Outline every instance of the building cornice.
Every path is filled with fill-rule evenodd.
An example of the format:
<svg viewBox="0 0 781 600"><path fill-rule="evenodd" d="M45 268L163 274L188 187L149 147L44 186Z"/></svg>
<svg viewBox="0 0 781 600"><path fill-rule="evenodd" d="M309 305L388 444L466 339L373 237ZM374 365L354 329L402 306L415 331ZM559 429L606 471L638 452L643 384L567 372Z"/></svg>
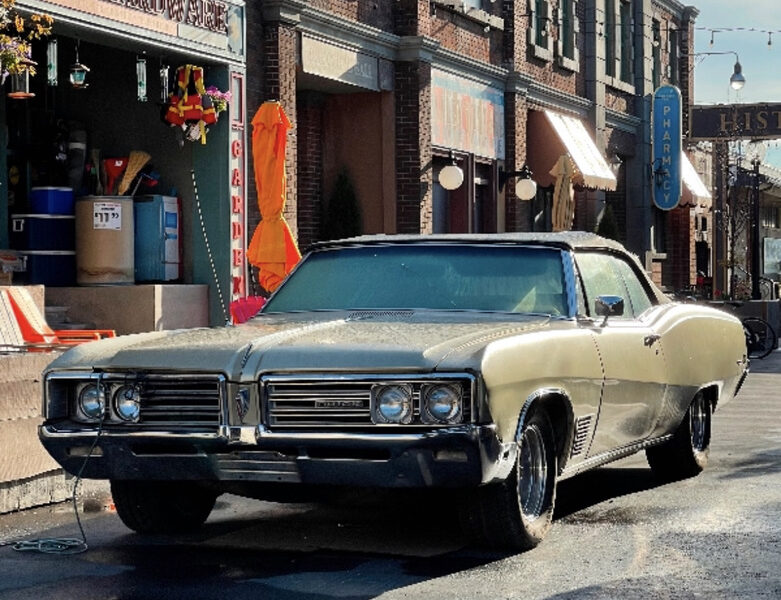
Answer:
<svg viewBox="0 0 781 600"><path fill-rule="evenodd" d="M528 90L526 96L529 104L536 107L552 109L562 112L569 113L580 118L587 118L591 109L594 104L588 99L566 93L533 80L530 80Z"/></svg>
<svg viewBox="0 0 781 600"><path fill-rule="evenodd" d="M606 108L605 113L606 125L611 128L620 130L632 134L637 134L643 122L642 119L636 116Z"/></svg>
<svg viewBox="0 0 781 600"><path fill-rule="evenodd" d="M508 73L507 69L481 62L443 48L439 48L435 56L434 66L439 69L450 72L455 75L468 78L500 89L505 89L508 78Z"/></svg>
<svg viewBox="0 0 781 600"><path fill-rule="evenodd" d="M653 5L657 6L663 10L667 11L680 18L684 18L686 11L694 11L692 18L696 17L699 12L694 6L688 6L676 0L653 0Z"/></svg>

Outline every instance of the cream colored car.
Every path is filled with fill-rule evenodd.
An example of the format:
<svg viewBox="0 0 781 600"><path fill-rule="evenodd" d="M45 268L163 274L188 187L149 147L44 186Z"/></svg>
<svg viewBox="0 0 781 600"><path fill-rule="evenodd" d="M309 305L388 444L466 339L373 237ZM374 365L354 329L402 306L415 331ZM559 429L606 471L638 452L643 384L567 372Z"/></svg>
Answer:
<svg viewBox="0 0 781 600"><path fill-rule="evenodd" d="M317 245L249 323L221 328L155 332L116 338L76 347L53 362L45 374L45 418L39 436L51 455L70 472L110 480L117 512L127 526L139 532L182 531L204 523L220 493L227 491L260 498L315 497L333 486L395 488L450 488L461 501L462 525L490 546L524 550L539 544L551 525L557 481L645 449L652 470L664 480L696 475L708 462L712 413L737 393L748 366L743 328L735 316L705 306L673 303L656 289L635 259L614 242L586 233L481 235L369 236Z"/></svg>

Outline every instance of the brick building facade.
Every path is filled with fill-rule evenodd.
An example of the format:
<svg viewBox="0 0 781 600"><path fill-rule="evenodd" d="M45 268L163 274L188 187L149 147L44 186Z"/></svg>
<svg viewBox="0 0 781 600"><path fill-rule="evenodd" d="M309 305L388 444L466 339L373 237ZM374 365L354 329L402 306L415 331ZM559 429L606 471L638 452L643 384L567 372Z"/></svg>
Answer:
<svg viewBox="0 0 781 600"><path fill-rule="evenodd" d="M687 206L663 212L653 206L651 168L651 98L656 87L667 82L681 87L684 121L692 96L692 38L697 10L672 0L277 0L247 3L247 120L264 100L279 99L294 125L288 138L286 217L303 250L314 241L331 237L325 225L337 177L345 173L354 188L362 224L359 233L478 232L550 229L555 178L549 173L560 155L569 154L575 166L573 228L593 230L607 213L615 220L617 237L639 256L660 283L679 288L694 278L694 221ZM536 197L527 203L514 196L512 174L528 164L538 187ZM465 176L460 187L448 191L439 183L440 170L455 161ZM250 232L259 219L252 182L247 182ZM576 158L578 146L592 152L591 163Z"/></svg>

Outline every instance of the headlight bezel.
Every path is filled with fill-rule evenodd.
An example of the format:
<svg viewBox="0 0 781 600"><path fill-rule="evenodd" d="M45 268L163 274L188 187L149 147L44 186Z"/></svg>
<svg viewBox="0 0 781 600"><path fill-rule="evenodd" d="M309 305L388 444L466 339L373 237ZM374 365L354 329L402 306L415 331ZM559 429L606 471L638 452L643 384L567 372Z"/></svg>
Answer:
<svg viewBox="0 0 781 600"><path fill-rule="evenodd" d="M372 386L370 400L371 417L374 424L385 425L408 425L412 423L415 411L413 388L411 384L402 382L390 382L388 383L379 383ZM383 407L388 405L385 397L393 394L400 394L394 399L402 403L399 418L390 418L388 414L383 412ZM387 398L389 402L393 398Z"/></svg>
<svg viewBox="0 0 781 600"><path fill-rule="evenodd" d="M462 423L464 410L463 389L462 384L455 382L438 382L434 383L422 384L420 392L420 417L423 424L453 425ZM449 413L444 416L438 416L432 407L432 402L438 392L444 392L448 394L453 401Z"/></svg>
<svg viewBox="0 0 781 600"><path fill-rule="evenodd" d="M107 409L105 385L98 381L87 381L77 389L75 406L76 410L74 416L79 420L87 422L98 422L105 418ZM97 392L97 405L95 411L89 411L85 406L85 394L94 392Z"/></svg>
<svg viewBox="0 0 781 600"><path fill-rule="evenodd" d="M370 408L372 424L377 425L390 425L400 426L404 425L445 426L459 425L463 423L468 409L466 405L468 401L465 385L472 385L467 382L457 379L446 378L423 381L416 378L405 379L380 381L373 384L371 391ZM382 412L382 396L394 389L403 389L410 405L401 418L389 419L387 413ZM432 395L440 391L446 391L453 400L453 405L448 415L438 416L430 404Z"/></svg>
<svg viewBox="0 0 781 600"><path fill-rule="evenodd" d="M112 414L116 416L121 422L128 423L138 423L140 419L141 409L141 390L137 383L124 383L117 386L113 386L111 391L112 397ZM134 413L125 414L119 404L124 401L135 407ZM126 395L129 390L133 394L129 397Z"/></svg>

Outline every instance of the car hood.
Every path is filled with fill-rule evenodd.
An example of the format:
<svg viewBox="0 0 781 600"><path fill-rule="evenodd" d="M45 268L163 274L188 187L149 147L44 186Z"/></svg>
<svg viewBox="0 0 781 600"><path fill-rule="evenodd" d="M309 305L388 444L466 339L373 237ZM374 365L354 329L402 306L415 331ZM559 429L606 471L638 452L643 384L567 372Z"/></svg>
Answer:
<svg viewBox="0 0 781 600"><path fill-rule="evenodd" d="M127 335L74 347L53 362L49 369L92 369L174 370L223 373L233 378L252 377L259 372L316 370L365 371L433 370L451 364L462 368L478 362L484 348L491 341L544 327L551 319L541 316L515 316L484 313L432 313L401 312L397 313L362 313L313 314L289 316L263 315L239 326L166 331Z"/></svg>

